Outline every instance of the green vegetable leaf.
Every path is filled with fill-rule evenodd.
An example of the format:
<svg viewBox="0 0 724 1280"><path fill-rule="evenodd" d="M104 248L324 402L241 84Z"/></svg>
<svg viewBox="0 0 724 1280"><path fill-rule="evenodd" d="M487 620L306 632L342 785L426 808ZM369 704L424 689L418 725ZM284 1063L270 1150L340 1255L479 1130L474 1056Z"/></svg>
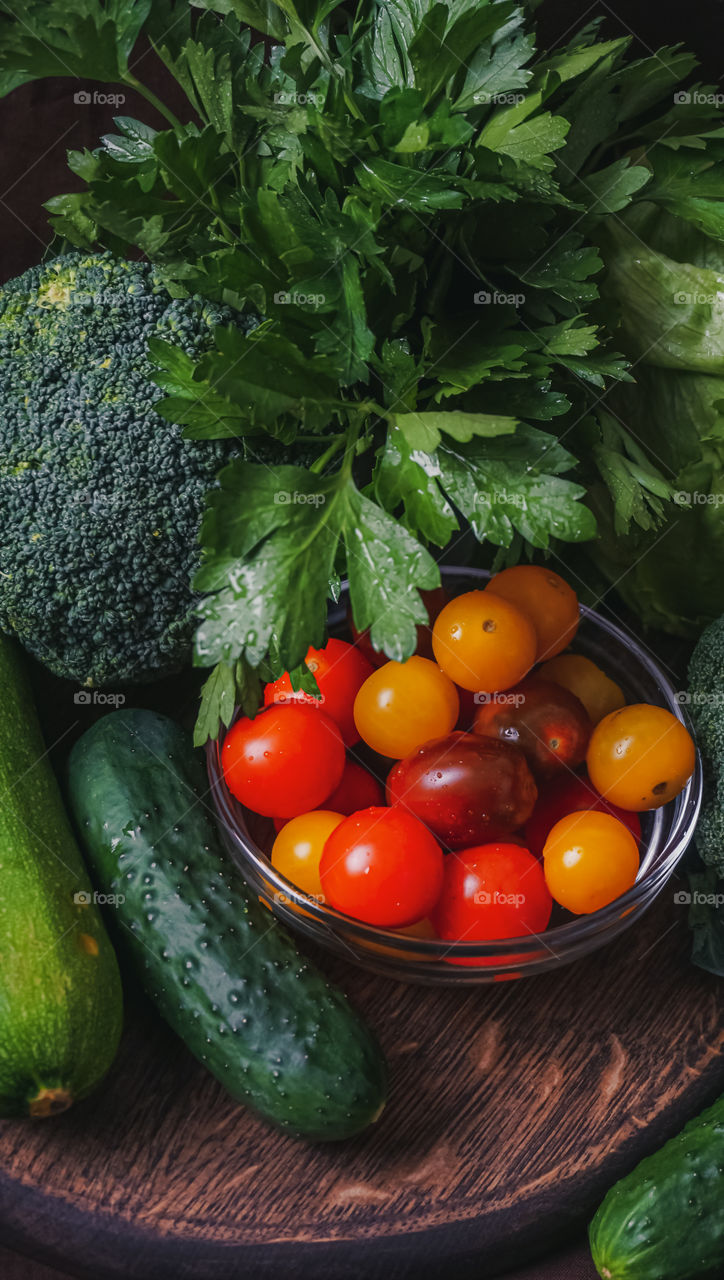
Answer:
<svg viewBox="0 0 724 1280"><path fill-rule="evenodd" d="M509 547L516 531L536 547L546 549L553 537L571 541L583 541L595 537L596 523L593 514L580 500L586 495L582 486L560 477L560 473L571 468L575 460L553 437L532 427L520 426L512 438L460 446L455 449L443 446L434 455L440 484L453 503L469 521L478 539L486 539L500 547Z"/></svg>
<svg viewBox="0 0 724 1280"><path fill-rule="evenodd" d="M198 715L194 730L194 746L203 747L209 739L216 740L222 727L228 727L232 719L236 702L236 683L232 667L225 662L220 662L214 668L203 686Z"/></svg>
<svg viewBox="0 0 724 1280"><path fill-rule="evenodd" d="M431 589L439 585L440 575L435 561L413 536L372 501L350 486L346 494L346 515L344 533L350 589L350 600L355 625L359 631L369 628L371 643L376 650L385 652L389 658L402 662L414 652L417 644L416 626L427 621L427 611L419 593L420 589Z"/></svg>
<svg viewBox="0 0 724 1280"><path fill-rule="evenodd" d="M128 73L128 59L151 9L152 0L56 0L26 0L19 18L16 4L0 0L0 12L14 21L4 24L0 52L0 97L23 84L48 76L69 77L86 81L121 82Z"/></svg>
<svg viewBox="0 0 724 1280"><path fill-rule="evenodd" d="M394 206L422 212L438 209L452 209L461 208L465 202L465 193L454 186L449 175L432 171L420 171L386 160L371 157L357 167L356 174L358 183L363 190L378 198L384 206Z"/></svg>
<svg viewBox="0 0 724 1280"><path fill-rule="evenodd" d="M629 157L623 157L596 173L587 175L583 182L585 188L586 202L589 206L589 212L595 216L617 212L627 206L636 192L651 181L651 171L642 165L632 165Z"/></svg>
<svg viewBox="0 0 724 1280"><path fill-rule="evenodd" d="M319 646L324 642L327 598L340 542L345 546L354 618L360 629L370 626L375 647L400 660L415 651L415 626L426 618L419 590L439 584L439 570L427 552L403 527L357 490L345 471L324 479L297 467L262 467L237 460L221 473L219 489L212 494L201 532L206 552L194 586L205 595L200 605L201 623L197 634L196 657L201 665L244 658L256 668L272 646L287 669L301 665L309 645Z"/></svg>
<svg viewBox="0 0 724 1280"><path fill-rule="evenodd" d="M202 665L244 657L252 667L258 667L274 642L285 668L297 667L303 660L310 644L319 647L324 643L328 586L334 572L338 535L335 506L336 481L319 479L310 472L294 467L266 468L238 461L220 474L220 489L212 495L201 534L207 552L195 583L198 590L209 593L200 603L201 622L196 637L196 659Z"/></svg>
<svg viewBox="0 0 724 1280"><path fill-rule="evenodd" d="M569 127L568 121L549 112L545 112L530 119L518 119L523 113L518 105L500 112L481 132L477 144L508 156L517 163L529 165L536 169L553 170L554 162L550 154L563 146Z"/></svg>
<svg viewBox="0 0 724 1280"><path fill-rule="evenodd" d="M388 431L386 441L377 461L374 484L375 497L390 514L396 514L402 507L402 518L406 526L416 537L441 547L446 545L458 525L453 509L440 488L430 456L424 452L412 450L408 442L399 430L393 427Z"/></svg>
<svg viewBox="0 0 724 1280"><path fill-rule="evenodd" d="M516 430L517 421L514 417L455 411L437 411L431 412L395 413L389 415L390 424L401 432L411 449L432 453L439 445L442 432L460 442L466 442L476 437L492 437L511 434Z"/></svg>

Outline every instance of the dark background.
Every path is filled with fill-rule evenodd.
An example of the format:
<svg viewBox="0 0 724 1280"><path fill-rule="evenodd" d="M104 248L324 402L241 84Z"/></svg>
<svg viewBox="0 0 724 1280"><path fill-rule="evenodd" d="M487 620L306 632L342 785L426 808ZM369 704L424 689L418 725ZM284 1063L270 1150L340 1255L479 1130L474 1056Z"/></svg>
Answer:
<svg viewBox="0 0 724 1280"><path fill-rule="evenodd" d="M90 67L87 81L46 81L20 88L0 103L0 135L3 150L0 177L0 282L14 276L38 260L50 238L43 202L53 195L76 189L81 185L66 167L66 150L96 147L100 135L113 129L114 114L134 115L154 126L163 127L164 122L142 97L129 91L122 106L75 104L74 95L79 88L112 92L112 86L94 85ZM617 0L616 9L601 0L545 0L538 14L541 48L564 39L577 28L600 14L605 37L629 34L639 55L653 52L662 45L683 43L698 55L702 68L701 79L708 83L719 82L724 72L724 0L693 0L659 3L654 0ZM584 1240L538 1265L526 1268L509 1280L595 1280L595 1272ZM140 47L132 68L136 76L147 84L184 119L189 110L184 97L147 47ZM0 1233L0 1274L4 1280L63 1280L59 1273L4 1251Z"/></svg>

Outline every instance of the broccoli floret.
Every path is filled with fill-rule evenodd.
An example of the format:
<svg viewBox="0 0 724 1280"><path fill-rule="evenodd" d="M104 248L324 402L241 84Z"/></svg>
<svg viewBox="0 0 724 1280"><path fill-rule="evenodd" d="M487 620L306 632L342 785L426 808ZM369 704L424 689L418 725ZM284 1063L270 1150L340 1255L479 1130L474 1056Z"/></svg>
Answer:
<svg viewBox="0 0 724 1280"><path fill-rule="evenodd" d="M696 847L703 861L724 876L724 616L711 624L702 634L694 650L689 667L688 705L702 759L704 790L702 807L695 835Z"/></svg>
<svg viewBox="0 0 724 1280"><path fill-rule="evenodd" d="M240 317L197 299L174 300L164 289L152 265L72 252L30 270L0 289L0 628L13 634L54 673L89 686L146 680L179 668L187 656L193 628L194 599L189 582L199 560L198 533L204 497L233 448L225 442L183 440L181 429L160 417L152 407L162 394L150 379L147 343L154 334L195 355L211 346L214 326Z"/></svg>

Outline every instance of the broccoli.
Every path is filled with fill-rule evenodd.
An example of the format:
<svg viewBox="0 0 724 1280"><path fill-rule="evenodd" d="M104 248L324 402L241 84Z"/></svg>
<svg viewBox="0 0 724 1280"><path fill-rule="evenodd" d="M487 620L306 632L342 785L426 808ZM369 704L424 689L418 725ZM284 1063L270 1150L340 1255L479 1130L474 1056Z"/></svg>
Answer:
<svg viewBox="0 0 724 1280"><path fill-rule="evenodd" d="M89 686L144 681L182 666L193 630L194 598L189 582L199 560L198 533L205 494L235 447L227 442L187 440L152 408L162 394L150 380L147 340L156 335L195 355L211 347L214 326L241 317L197 299L171 299L150 264L119 260L108 254L69 253L31 269L0 290L0 628L14 635L54 673Z"/></svg>
<svg viewBox="0 0 724 1280"><path fill-rule="evenodd" d="M717 869L719 875L724 875L724 615L708 626L698 640L689 665L688 708L693 722L702 759L704 787L703 801L695 837L696 847L704 863Z"/></svg>

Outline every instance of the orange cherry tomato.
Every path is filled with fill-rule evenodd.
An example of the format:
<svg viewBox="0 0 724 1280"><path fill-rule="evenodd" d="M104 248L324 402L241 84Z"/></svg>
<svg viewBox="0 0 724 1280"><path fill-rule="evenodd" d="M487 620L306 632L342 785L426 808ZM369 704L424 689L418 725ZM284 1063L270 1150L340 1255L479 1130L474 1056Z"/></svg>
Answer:
<svg viewBox="0 0 724 1280"><path fill-rule="evenodd" d="M576 594L560 575L541 565L519 565L504 570L494 576L486 589L504 598L521 610L534 626L537 637L536 661L553 657L569 645L576 633L579 623L579 609Z"/></svg>
<svg viewBox="0 0 724 1280"><path fill-rule="evenodd" d="M559 821L550 831L543 850L545 880L552 896L559 904L574 914L587 914L606 906L633 886L639 869L639 855L636 841L630 830L610 814L589 810L570 814Z"/></svg>
<svg viewBox="0 0 724 1280"><path fill-rule="evenodd" d="M536 660L537 640L533 623L514 605L488 589L471 591L455 598L438 615L433 628L433 648L437 662L446 675L463 689L482 692L495 692L509 688L525 676Z"/></svg>
<svg viewBox="0 0 724 1280"><path fill-rule="evenodd" d="M271 861L276 870L305 894L320 900L324 899L319 871L319 866L326 841L336 827L344 820L341 814L327 810L320 809L296 816L287 821L276 837L271 854Z"/></svg>
<svg viewBox="0 0 724 1280"><path fill-rule="evenodd" d="M543 664L540 671L540 675L567 689L577 697L584 706L594 727L607 715L625 705L625 697L622 689L595 664L585 656L577 654L562 654Z"/></svg>
<svg viewBox="0 0 724 1280"><path fill-rule="evenodd" d="M588 773L595 789L613 803L624 809L639 811L659 808L675 797L684 787L695 767L695 748L692 738L682 723L669 711L658 706L646 704L633 704L607 715L595 728L588 747L587 760Z"/></svg>
<svg viewBox="0 0 724 1280"><path fill-rule="evenodd" d="M401 759L432 738L444 736L451 731L457 721L459 710L458 695L452 682L433 661L412 655L405 663L390 661L371 675L358 692L354 705L354 718L360 736L374 750L387 757Z"/></svg>

